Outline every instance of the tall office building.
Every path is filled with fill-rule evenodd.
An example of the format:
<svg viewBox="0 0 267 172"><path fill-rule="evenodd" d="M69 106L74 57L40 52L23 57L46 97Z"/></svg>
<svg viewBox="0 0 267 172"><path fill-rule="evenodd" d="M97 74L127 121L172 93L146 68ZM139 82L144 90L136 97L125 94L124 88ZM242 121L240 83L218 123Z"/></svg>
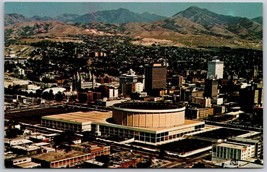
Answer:
<svg viewBox="0 0 267 172"><path fill-rule="evenodd" d="M208 69L207 78L210 79L223 79L223 74L224 62L217 59L213 60L208 62Z"/></svg>
<svg viewBox="0 0 267 172"><path fill-rule="evenodd" d="M79 72L75 73L77 74L74 74L72 82L72 90L75 91L80 91L81 87L81 77Z"/></svg>
<svg viewBox="0 0 267 172"><path fill-rule="evenodd" d="M126 74L122 74L119 78L120 88L122 92L123 95L129 95L124 93L129 92L129 90L133 90L129 88L132 87L129 85L133 84L140 83L144 84L145 80L145 76L143 75L136 75L134 71L131 68ZM126 88L127 86L128 84L128 88ZM141 91L143 91L142 89Z"/></svg>
<svg viewBox="0 0 267 172"><path fill-rule="evenodd" d="M216 98L218 94L218 81L216 80L210 79L206 79L205 82L205 88L204 95L205 97Z"/></svg>
<svg viewBox="0 0 267 172"><path fill-rule="evenodd" d="M258 66L256 65L254 66L253 67L253 77L257 77L258 75Z"/></svg>
<svg viewBox="0 0 267 172"><path fill-rule="evenodd" d="M246 88L242 89L239 90L239 104L240 104L242 109L249 112L252 112L253 108L255 105L259 105L262 106L263 104L263 89L261 88L259 88L255 85L251 85L253 86L247 86Z"/></svg>
<svg viewBox="0 0 267 172"><path fill-rule="evenodd" d="M155 64L148 66L145 67L145 89L148 93L149 92L155 89L164 89L166 88L167 70L166 66L164 66L158 63L155 63Z"/></svg>

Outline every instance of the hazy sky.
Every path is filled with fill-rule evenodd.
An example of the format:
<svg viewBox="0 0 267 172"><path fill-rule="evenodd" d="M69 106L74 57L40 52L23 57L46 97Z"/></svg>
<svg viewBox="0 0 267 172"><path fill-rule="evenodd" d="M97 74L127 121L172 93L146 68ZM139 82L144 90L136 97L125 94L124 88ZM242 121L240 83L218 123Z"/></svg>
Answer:
<svg viewBox="0 0 267 172"><path fill-rule="evenodd" d="M246 3L242 2L232 3L226 2L228 3L217 2L213 3L209 2L204 3L172 2L5 2L4 8L5 14L10 13L17 13L22 14L27 17L31 17L35 15L42 16L47 16L54 17L63 13L82 14L98 11L104 10L108 10L121 8L125 8L138 13L147 12L165 16L169 17L191 6L197 6L201 8L205 8L212 11L220 14L236 16L251 18L262 16L262 3Z"/></svg>

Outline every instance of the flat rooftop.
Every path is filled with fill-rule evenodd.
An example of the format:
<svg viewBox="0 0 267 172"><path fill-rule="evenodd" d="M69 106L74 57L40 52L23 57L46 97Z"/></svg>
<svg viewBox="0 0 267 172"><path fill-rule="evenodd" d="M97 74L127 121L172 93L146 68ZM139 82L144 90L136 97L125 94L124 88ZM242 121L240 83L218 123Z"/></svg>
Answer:
<svg viewBox="0 0 267 172"><path fill-rule="evenodd" d="M237 129L229 128L221 128L214 130L205 132L205 133L196 134L195 136L204 137L215 139L227 139L229 137L236 137L240 135L242 135L248 133L249 133L249 131Z"/></svg>
<svg viewBox="0 0 267 172"><path fill-rule="evenodd" d="M52 115L42 117L42 119L46 119L49 120L66 122L73 123L81 123L79 124L86 123L91 123L89 122L96 124L119 128L124 128L136 130L145 131L155 132L160 131L168 131L171 129L179 128L190 125L194 125L203 123L204 125L204 122L192 120L185 120L184 124L171 127L159 128L148 128L134 127L126 126L115 124L111 122L107 122L112 118L112 113L111 111L107 112L91 111L86 112L82 112L77 112L66 113L62 114Z"/></svg>
<svg viewBox="0 0 267 172"><path fill-rule="evenodd" d="M21 168L33 168L37 166L42 166L38 163L32 162L28 162L24 163L15 165Z"/></svg>
<svg viewBox="0 0 267 172"><path fill-rule="evenodd" d="M153 149L163 149L167 151L178 153L184 153L192 151L199 149L206 148L204 147L212 146L212 142L210 141L201 140L197 139L193 139L189 138L191 139L184 139L160 145L150 145L142 143L134 142L133 142L129 144L138 146L147 147Z"/></svg>
<svg viewBox="0 0 267 172"><path fill-rule="evenodd" d="M59 114L46 116L42 117L42 119L58 120L63 121L75 122L79 123L96 122L105 122L107 118L111 118L112 117L112 113L111 111L107 112L92 111L84 112L78 111L80 112L75 112Z"/></svg>
<svg viewBox="0 0 267 172"><path fill-rule="evenodd" d="M31 158L33 158L45 161L50 162L61 160L74 157L87 154L89 153L85 153L80 151L75 151L73 150L68 152L62 151L57 150L56 152L51 152L43 154L36 155Z"/></svg>
<svg viewBox="0 0 267 172"><path fill-rule="evenodd" d="M242 149L247 145L245 144L241 144L227 143L221 143L216 146L218 146L230 148L237 149Z"/></svg>

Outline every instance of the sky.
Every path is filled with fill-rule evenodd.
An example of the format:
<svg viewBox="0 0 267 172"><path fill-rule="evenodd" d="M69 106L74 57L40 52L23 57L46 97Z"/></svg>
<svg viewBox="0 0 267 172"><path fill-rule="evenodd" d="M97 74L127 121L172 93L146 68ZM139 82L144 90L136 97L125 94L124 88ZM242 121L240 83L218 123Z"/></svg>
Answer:
<svg viewBox="0 0 267 172"><path fill-rule="evenodd" d="M14 13L22 14L27 17L31 17L37 15L42 17L45 16L54 17L65 13L69 13L82 15L91 12L107 10L112 10L120 8L125 8L131 11L138 13L148 12L164 16L169 17L177 13L186 9L191 6L197 6L201 8L205 8L216 13L226 15L245 17L250 18L254 18L262 15L262 3L258 3L254 2L250 3L242 2L237 2L233 3L229 2L225 3L223 2L205 2L201 3L199 2L195 3L185 2L5 2L4 6L4 10L5 14Z"/></svg>

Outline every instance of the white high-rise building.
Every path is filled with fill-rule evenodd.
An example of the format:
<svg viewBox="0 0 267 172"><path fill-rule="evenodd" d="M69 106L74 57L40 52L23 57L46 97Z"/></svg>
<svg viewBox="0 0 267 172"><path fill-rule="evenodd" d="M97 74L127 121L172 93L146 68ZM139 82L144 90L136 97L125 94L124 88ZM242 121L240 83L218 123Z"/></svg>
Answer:
<svg viewBox="0 0 267 172"><path fill-rule="evenodd" d="M114 89L110 88L109 91L109 98L113 98L114 96Z"/></svg>
<svg viewBox="0 0 267 172"><path fill-rule="evenodd" d="M221 79L223 78L223 74L224 62L217 59L215 60L209 61L208 64L208 69L207 78L210 79Z"/></svg>
<svg viewBox="0 0 267 172"><path fill-rule="evenodd" d="M135 92L140 93L144 90L144 84L140 82L136 82L138 83L135 83Z"/></svg>

